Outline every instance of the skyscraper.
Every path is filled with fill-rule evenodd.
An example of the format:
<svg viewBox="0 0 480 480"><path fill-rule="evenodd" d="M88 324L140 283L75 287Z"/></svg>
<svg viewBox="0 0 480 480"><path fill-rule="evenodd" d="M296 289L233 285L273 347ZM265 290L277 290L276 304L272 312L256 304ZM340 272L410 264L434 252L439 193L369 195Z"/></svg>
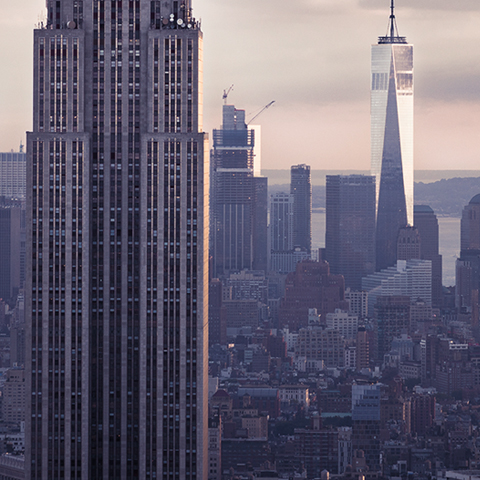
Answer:
<svg viewBox="0 0 480 480"><path fill-rule="evenodd" d="M0 298L8 302L15 301L20 289L24 288L25 276L25 201L11 200L5 197L0 197Z"/></svg>
<svg viewBox="0 0 480 480"><path fill-rule="evenodd" d="M293 237L294 247L298 247L310 254L311 250L312 235L311 230L312 196L312 190L310 172L310 166L302 164L291 167L291 193L294 198L294 204Z"/></svg>
<svg viewBox="0 0 480 480"><path fill-rule="evenodd" d="M407 43L405 37L398 36L394 12L394 4L392 0L389 30L387 35L379 38L378 44L372 46L371 113L371 171L376 177L376 198L377 206L376 223L376 269L380 270L392 266L395 262L398 230L408 224L413 225L413 55L413 45Z"/></svg>
<svg viewBox="0 0 480 480"><path fill-rule="evenodd" d="M26 178L26 155L23 151L23 146L20 144L20 151L16 152L0 153L0 196L3 196L13 198L25 198Z"/></svg>
<svg viewBox="0 0 480 480"><path fill-rule="evenodd" d="M284 252L293 250L293 195L280 192L271 196L270 203L270 243L272 252Z"/></svg>
<svg viewBox="0 0 480 480"><path fill-rule="evenodd" d="M475 311L478 303L478 291L480 291L480 194L476 194L470 201L469 204L465 206L462 212L461 227L461 246L460 257L457 261L456 266L456 304L457 308L466 308L470 311Z"/></svg>
<svg viewBox="0 0 480 480"><path fill-rule="evenodd" d="M255 131L246 124L244 110L237 109L232 105L223 105L223 128L213 131L211 207L212 217L211 253L213 257L213 276L217 277L245 269L267 269L267 205L268 187L266 177L254 177L254 160L253 151L255 143Z"/></svg>
<svg viewBox="0 0 480 480"><path fill-rule="evenodd" d="M433 306L438 307L442 306L443 299L442 284L442 257L439 253L439 227L437 218L432 208L425 205L414 205L414 224L420 233L421 241L421 258L427 260L431 260L432 264L432 302Z"/></svg>
<svg viewBox="0 0 480 480"><path fill-rule="evenodd" d="M326 175L326 231L325 235L326 259L330 265L331 273L344 275L346 287L361 291L361 279L375 271L375 177L358 175Z"/></svg>
<svg viewBox="0 0 480 480"><path fill-rule="evenodd" d="M208 160L204 158L205 136L202 132L202 32L192 13L190 1L155 0L151 1L47 0L47 24L34 32L34 107L33 132L28 134L27 217L28 272L27 281L27 386L26 479L207 479L207 399L208 217Z"/></svg>

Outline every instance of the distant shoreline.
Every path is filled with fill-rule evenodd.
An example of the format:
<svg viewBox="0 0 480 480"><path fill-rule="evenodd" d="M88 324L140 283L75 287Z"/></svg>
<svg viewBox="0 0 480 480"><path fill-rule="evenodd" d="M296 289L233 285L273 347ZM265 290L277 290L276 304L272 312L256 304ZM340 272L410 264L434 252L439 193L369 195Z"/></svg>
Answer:
<svg viewBox="0 0 480 480"><path fill-rule="evenodd" d="M415 182L420 183L432 183L443 179L462 178L473 178L480 177L480 170L415 170ZM325 179L326 175L350 175L354 174L363 175L369 175L371 171L365 170L311 170L311 177L312 185L325 185ZM268 177L270 185L281 185L290 183L290 169L262 169L262 176Z"/></svg>

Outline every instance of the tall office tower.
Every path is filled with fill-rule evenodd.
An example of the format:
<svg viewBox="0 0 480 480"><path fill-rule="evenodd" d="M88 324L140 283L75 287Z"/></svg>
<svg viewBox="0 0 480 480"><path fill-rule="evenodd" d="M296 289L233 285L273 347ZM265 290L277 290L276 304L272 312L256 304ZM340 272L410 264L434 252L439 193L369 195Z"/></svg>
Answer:
<svg viewBox="0 0 480 480"><path fill-rule="evenodd" d="M245 111L237 109L232 105L223 105L223 128L213 131L212 172L212 183L210 205L212 214L211 225L212 232L211 243L211 252L213 259L213 275L217 277L225 275L232 271L247 269L266 269L267 249L266 233L267 213L267 186L266 179L254 176L254 162L253 151L255 140L254 130L249 128L245 121Z"/></svg>
<svg viewBox="0 0 480 480"><path fill-rule="evenodd" d="M420 234L421 240L421 259L427 260L431 260L432 264L432 306L439 307L443 304L442 281L442 257L439 253L439 229L437 217L431 207L424 205L414 205L414 224Z"/></svg>
<svg viewBox="0 0 480 480"><path fill-rule="evenodd" d="M0 153L0 196L3 196L13 198L25 198L26 190L26 154L23 150L23 145L20 145L20 151L16 152Z"/></svg>
<svg viewBox="0 0 480 480"><path fill-rule="evenodd" d="M394 4L392 0L389 30L387 36L379 37L378 45L372 45L371 118L371 171L376 177L377 224L376 239L376 269L380 270L392 266L395 262L398 230L408 224L413 226L413 187L414 183L413 170L413 45L407 43L405 37L398 36L394 12Z"/></svg>
<svg viewBox="0 0 480 480"><path fill-rule="evenodd" d="M254 176L254 218L253 243L253 269L267 271L268 267L268 177Z"/></svg>
<svg viewBox="0 0 480 480"><path fill-rule="evenodd" d="M14 301L20 289L24 287L25 275L25 205L23 201L14 200L10 200L5 197L0 197L0 298L15 306Z"/></svg>
<svg viewBox="0 0 480 480"><path fill-rule="evenodd" d="M361 290L361 279L375 271L375 177L371 176L353 175L346 176L340 175L326 175L326 213L325 254L332 273L344 275L345 285L355 290Z"/></svg>
<svg viewBox="0 0 480 480"><path fill-rule="evenodd" d="M370 349L368 335L365 326L360 326L357 333L356 340L356 369L360 370L364 368L369 368L370 362Z"/></svg>
<svg viewBox="0 0 480 480"><path fill-rule="evenodd" d="M435 396L427 394L421 395L417 394L412 397L411 404L411 427L412 433L415 433L419 435L425 435L428 429L432 427L435 419L436 401Z"/></svg>
<svg viewBox="0 0 480 480"><path fill-rule="evenodd" d="M270 203L270 246L272 252L284 252L293 250L293 219L294 215L293 206L294 199L293 195L281 192L271 196Z"/></svg>
<svg viewBox="0 0 480 480"><path fill-rule="evenodd" d="M207 461L208 227L208 160L204 156L206 138L202 130L202 32L192 13L190 0L131 0L47 0L47 25L34 32L34 131L28 134L27 195L28 199L27 356L27 388L26 477L30 479L207 479Z"/></svg>
<svg viewBox="0 0 480 480"><path fill-rule="evenodd" d="M421 259L421 236L417 228L409 225L399 229L397 240L397 260L402 260Z"/></svg>
<svg viewBox="0 0 480 480"><path fill-rule="evenodd" d="M294 231L293 236L294 247L298 247L310 254L312 241L311 219L312 207L312 191L310 171L310 166L302 164L291 167L291 193L294 198L294 214L293 227Z"/></svg>
<svg viewBox="0 0 480 480"><path fill-rule="evenodd" d="M466 308L469 310L476 309L478 293L480 290L480 193L471 199L468 205L465 206L462 213L461 226L461 246L460 257L456 263L456 304L457 308Z"/></svg>
<svg viewBox="0 0 480 480"><path fill-rule="evenodd" d="M294 270L293 226L294 208L294 199L293 195L282 192L270 196L270 231L269 229L270 242L269 271L273 271L283 273L287 273Z"/></svg>
<svg viewBox="0 0 480 480"><path fill-rule="evenodd" d="M468 205L465 206L462 212L461 227L461 252L472 251L480 251L480 193L471 199Z"/></svg>
<svg viewBox="0 0 480 480"><path fill-rule="evenodd" d="M354 384L352 387L352 451L363 450L366 462L370 472L376 472L380 470L380 406L381 390L379 384L369 385L358 385Z"/></svg>

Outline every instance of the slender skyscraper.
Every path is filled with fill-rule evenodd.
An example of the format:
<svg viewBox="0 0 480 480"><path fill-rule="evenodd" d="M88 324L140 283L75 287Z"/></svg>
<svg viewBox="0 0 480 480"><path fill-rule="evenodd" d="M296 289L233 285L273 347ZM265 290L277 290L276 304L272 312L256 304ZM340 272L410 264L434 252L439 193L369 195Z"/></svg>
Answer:
<svg viewBox="0 0 480 480"><path fill-rule="evenodd" d="M442 257L439 253L439 227L437 218L431 207L424 205L415 205L414 210L414 225L418 230L421 240L421 259L432 260L432 302L433 306L438 307L442 305Z"/></svg>
<svg viewBox="0 0 480 480"><path fill-rule="evenodd" d="M371 114L371 164L372 174L376 176L377 194L376 259L376 269L380 270L395 264L398 230L408 224L413 225L413 51L413 46L407 43L405 37L398 36L394 12L394 1L392 1L388 36L379 37L378 45L372 45Z"/></svg>
<svg viewBox="0 0 480 480"><path fill-rule="evenodd" d="M291 189L290 193L294 196L294 201L293 236L294 247L298 247L310 254L311 250L312 235L311 230L312 198L312 191L310 171L310 166L304 164L291 167Z"/></svg>
<svg viewBox="0 0 480 480"><path fill-rule="evenodd" d="M27 386L26 479L129 479L197 480L207 479L207 376L208 214L207 209L208 169L202 130L202 32L192 13L190 0L110 0L47 0L48 23L34 32L34 131L28 134L27 209Z"/></svg>

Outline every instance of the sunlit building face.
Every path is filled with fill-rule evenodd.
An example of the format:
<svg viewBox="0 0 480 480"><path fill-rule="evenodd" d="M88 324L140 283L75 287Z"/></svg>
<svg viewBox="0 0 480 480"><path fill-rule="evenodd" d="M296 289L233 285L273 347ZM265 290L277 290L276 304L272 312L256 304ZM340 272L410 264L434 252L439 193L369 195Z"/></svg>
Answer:
<svg viewBox="0 0 480 480"><path fill-rule="evenodd" d="M404 37L395 36L379 37L379 43L372 46L371 85L371 169L376 178L377 228L377 270L393 265L395 261L396 238L399 229L408 224L413 225L413 67L413 45L407 44Z"/></svg>

